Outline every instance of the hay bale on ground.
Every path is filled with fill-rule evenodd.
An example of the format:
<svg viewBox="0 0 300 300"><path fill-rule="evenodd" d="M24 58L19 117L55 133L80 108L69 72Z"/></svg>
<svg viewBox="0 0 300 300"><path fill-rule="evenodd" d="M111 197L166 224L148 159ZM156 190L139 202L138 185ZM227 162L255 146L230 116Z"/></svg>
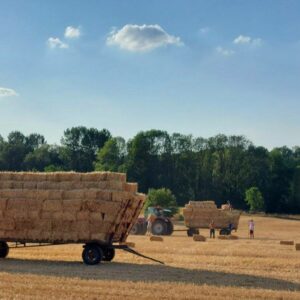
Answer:
<svg viewBox="0 0 300 300"><path fill-rule="evenodd" d="M193 236L193 240L196 241L202 241L202 242L206 241L206 239L203 235L199 235L195 234Z"/></svg>
<svg viewBox="0 0 300 300"><path fill-rule="evenodd" d="M296 243L295 245L295 249L298 251L300 251L300 243Z"/></svg>
<svg viewBox="0 0 300 300"><path fill-rule="evenodd" d="M294 241L290 241L284 240L285 241L280 241L280 244L283 245L294 245Z"/></svg>
<svg viewBox="0 0 300 300"><path fill-rule="evenodd" d="M158 241L162 242L163 240L164 239L160 236L150 236L150 241Z"/></svg>

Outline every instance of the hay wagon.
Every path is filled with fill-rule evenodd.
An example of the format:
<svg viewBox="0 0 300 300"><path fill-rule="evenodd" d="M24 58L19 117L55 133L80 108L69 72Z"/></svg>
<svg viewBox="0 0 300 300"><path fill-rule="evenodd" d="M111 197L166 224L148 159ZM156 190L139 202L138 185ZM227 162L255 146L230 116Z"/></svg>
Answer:
<svg viewBox="0 0 300 300"><path fill-rule="evenodd" d="M184 221L186 226L188 227L187 234L188 236L192 236L195 234L199 234L199 229L204 228L208 228L212 220L214 221L215 228L219 230L220 235L230 235L232 230L237 230L239 222L241 212L236 210L232 210L231 208L224 204L221 209L218 209L214 201L190 201L183 210Z"/></svg>
<svg viewBox="0 0 300 300"><path fill-rule="evenodd" d="M134 250L129 248L126 244L126 239L142 208L145 199L145 195L137 193L137 183L126 183L126 174L106 172L80 173L71 172L35 173L21 172L17 173L9 172L0 172L0 257L5 258L12 247L29 246L55 245L71 243L83 243L82 260L89 265L97 264L102 261L111 261L115 255L115 249L122 249L137 254Z"/></svg>

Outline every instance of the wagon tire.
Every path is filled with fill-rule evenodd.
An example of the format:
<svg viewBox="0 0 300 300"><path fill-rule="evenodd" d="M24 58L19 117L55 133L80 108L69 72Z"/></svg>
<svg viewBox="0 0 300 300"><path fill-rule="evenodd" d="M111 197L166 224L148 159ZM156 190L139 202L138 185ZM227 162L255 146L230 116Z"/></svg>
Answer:
<svg viewBox="0 0 300 300"><path fill-rule="evenodd" d="M106 248L104 249L103 250L103 259L101 260L106 261L112 261L115 256L115 249L113 248Z"/></svg>
<svg viewBox="0 0 300 300"><path fill-rule="evenodd" d="M102 250L99 246L95 244L90 244L92 245L86 245L82 253L82 258L84 263L88 265L95 265L100 263L103 258L104 255Z"/></svg>
<svg viewBox="0 0 300 300"><path fill-rule="evenodd" d="M4 258L8 255L9 251L9 248L7 243L5 242L0 242L0 258Z"/></svg>
<svg viewBox="0 0 300 300"><path fill-rule="evenodd" d="M188 228L187 233L187 234L189 237L193 237L194 233L195 234L199 235L199 229L192 228Z"/></svg>

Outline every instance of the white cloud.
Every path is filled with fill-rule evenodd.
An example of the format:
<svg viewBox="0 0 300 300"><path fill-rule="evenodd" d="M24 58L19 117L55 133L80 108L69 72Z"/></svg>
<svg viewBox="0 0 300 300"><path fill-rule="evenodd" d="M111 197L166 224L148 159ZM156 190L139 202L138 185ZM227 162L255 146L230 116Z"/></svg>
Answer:
<svg viewBox="0 0 300 300"><path fill-rule="evenodd" d="M3 97L5 97L18 96L18 95L15 90L8 88L6 88L0 87L0 98Z"/></svg>
<svg viewBox="0 0 300 300"><path fill-rule="evenodd" d="M53 49L55 48L59 48L64 49L69 48L68 44L67 44L63 42L58 38L50 37L47 41L49 47Z"/></svg>
<svg viewBox="0 0 300 300"><path fill-rule="evenodd" d="M200 28L200 33L203 34L208 34L206 33L210 32L211 29L208 27L202 27L204 28Z"/></svg>
<svg viewBox="0 0 300 300"><path fill-rule="evenodd" d="M157 25L136 25L128 24L119 30L113 30L109 35L107 39L107 45L116 45L123 49L134 52L150 51L156 48L168 45L174 45L178 46L183 45L179 37L176 37L168 34L161 26Z"/></svg>
<svg viewBox="0 0 300 300"><path fill-rule="evenodd" d="M262 39L258 38L252 38L248 36L240 35L234 39L233 42L235 44L246 45L244 44L255 46L260 46L262 43Z"/></svg>
<svg viewBox="0 0 300 300"><path fill-rule="evenodd" d="M218 46L216 49L216 51L220 54L224 56L231 56L235 54L235 52L234 51L230 49L226 49L222 47Z"/></svg>
<svg viewBox="0 0 300 300"><path fill-rule="evenodd" d="M67 38L70 39L79 38L81 34L80 28L79 27L77 28L71 26L67 26L69 27L66 27L64 35L66 39Z"/></svg>

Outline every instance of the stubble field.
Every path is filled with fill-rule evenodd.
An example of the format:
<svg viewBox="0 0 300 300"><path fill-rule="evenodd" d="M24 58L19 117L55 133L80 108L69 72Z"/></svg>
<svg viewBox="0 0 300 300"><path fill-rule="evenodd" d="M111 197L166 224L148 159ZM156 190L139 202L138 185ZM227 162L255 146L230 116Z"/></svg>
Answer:
<svg viewBox="0 0 300 300"><path fill-rule="evenodd" d="M165 265L160 265L117 249L115 260L110 263L103 263L97 266L85 266L81 260L82 245L69 245L34 248L12 249L7 259L0 259L0 299L160 299L300 299L300 251L295 251L295 246L284 246L279 244L279 240L294 240L300 242L300 221L258 216L252 216L256 225L255 240L249 240L247 234L247 223L251 216L241 216L239 231L234 234L239 236L239 240L208 240L204 242L195 242L183 232L175 232L174 236L164 237L164 242L150 242L148 236L130 236L128 241L136 243L135 250L147 255L165 262ZM208 230L203 230L201 234L208 236ZM176 229L183 229L184 225L178 224Z"/></svg>

